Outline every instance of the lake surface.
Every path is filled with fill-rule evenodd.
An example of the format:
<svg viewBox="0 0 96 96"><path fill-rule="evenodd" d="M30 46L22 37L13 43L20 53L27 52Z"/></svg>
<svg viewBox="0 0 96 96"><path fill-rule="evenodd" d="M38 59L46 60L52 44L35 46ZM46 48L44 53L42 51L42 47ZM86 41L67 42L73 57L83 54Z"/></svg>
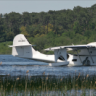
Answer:
<svg viewBox="0 0 96 96"><path fill-rule="evenodd" d="M2 62L2 64L0 64L0 96L96 96L96 66L90 66L72 67L63 66L53 67L48 65L48 63L40 62L32 60L24 59L12 56L13 55L0 55L0 62Z"/></svg>
<svg viewBox="0 0 96 96"><path fill-rule="evenodd" d="M2 64L0 66L0 75L4 76L8 75L13 76L25 76L26 74L27 69L29 71L28 74L30 76L41 76L42 74L49 75L61 76L65 76L65 77L69 75L73 76L74 74L77 75L79 74L84 76L88 74L91 75L96 75L96 66L90 66L74 67L69 67L65 66L53 67L48 65L48 63L40 62L32 60L24 59L12 56L13 55L0 55L0 62L2 62Z"/></svg>

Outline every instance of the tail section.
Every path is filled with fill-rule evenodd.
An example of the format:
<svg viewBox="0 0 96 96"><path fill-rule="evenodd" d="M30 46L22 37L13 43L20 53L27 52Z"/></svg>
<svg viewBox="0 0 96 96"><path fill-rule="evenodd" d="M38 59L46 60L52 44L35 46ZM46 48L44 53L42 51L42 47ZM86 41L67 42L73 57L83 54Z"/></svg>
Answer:
<svg viewBox="0 0 96 96"><path fill-rule="evenodd" d="M9 47L12 47L12 55L15 56L23 58L31 59L45 62L55 62L54 55L47 55L43 54L38 51L35 51L32 46L27 40L23 34L20 34L15 36L13 41L13 45Z"/></svg>
<svg viewBox="0 0 96 96"><path fill-rule="evenodd" d="M22 57L25 58L23 57L27 58L25 57L30 58L32 58L34 53L35 53L35 51L32 47L32 46L27 40L23 34L20 34L15 36L13 41L13 45L9 47L12 47L12 55L15 56Z"/></svg>

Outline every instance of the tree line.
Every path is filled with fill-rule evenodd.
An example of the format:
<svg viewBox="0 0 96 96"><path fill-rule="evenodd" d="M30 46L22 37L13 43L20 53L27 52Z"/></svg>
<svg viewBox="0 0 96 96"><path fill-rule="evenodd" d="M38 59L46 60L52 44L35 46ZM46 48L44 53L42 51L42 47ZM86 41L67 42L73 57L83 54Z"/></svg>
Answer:
<svg viewBox="0 0 96 96"><path fill-rule="evenodd" d="M25 35L29 41L30 42L33 44L37 45L36 48L36 49L40 50L49 47L63 45L69 45L73 43L76 44L82 44L96 41L96 4L95 4L90 7L86 8L85 8L78 6L73 8L73 10L69 9L65 10L54 11L50 10L47 12L42 12L38 13L32 12L33 13L23 12L22 14L14 12L4 14L0 14L0 42L12 41L15 35L20 34L20 33Z"/></svg>

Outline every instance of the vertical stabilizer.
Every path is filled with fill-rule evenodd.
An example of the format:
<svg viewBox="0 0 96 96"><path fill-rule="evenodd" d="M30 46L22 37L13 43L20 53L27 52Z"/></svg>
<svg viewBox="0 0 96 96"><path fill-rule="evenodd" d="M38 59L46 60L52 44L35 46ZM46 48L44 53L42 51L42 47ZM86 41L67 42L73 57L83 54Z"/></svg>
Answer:
<svg viewBox="0 0 96 96"><path fill-rule="evenodd" d="M12 47L12 55L15 56L26 58L32 58L32 57L35 52L35 51L32 47L32 46L27 40L23 34L18 34L20 35L16 35L13 40L13 45L9 47Z"/></svg>
<svg viewBox="0 0 96 96"><path fill-rule="evenodd" d="M13 40L13 46L23 46L26 45L24 46L28 45L27 46L32 44L29 44L29 43L23 34L18 34L20 35L16 35Z"/></svg>

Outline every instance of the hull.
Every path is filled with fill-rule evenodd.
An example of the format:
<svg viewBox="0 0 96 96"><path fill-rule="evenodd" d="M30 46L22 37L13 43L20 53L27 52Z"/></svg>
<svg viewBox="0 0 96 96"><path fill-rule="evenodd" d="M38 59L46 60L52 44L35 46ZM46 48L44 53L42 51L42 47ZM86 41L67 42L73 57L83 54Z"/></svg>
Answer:
<svg viewBox="0 0 96 96"><path fill-rule="evenodd" d="M67 59L67 61L58 60L56 63L54 59L54 55L53 56L52 55L50 60L50 55L49 56L47 55L47 57L49 57L49 58L45 58L46 59L42 58L42 56L40 58L38 57L38 58L36 58L37 56L34 58L21 57L21 58L32 59L32 60L41 61L41 62L46 62L46 63L49 63L49 66L96 66L96 56L94 55L92 56L92 59L91 58L89 55L84 55L79 57L79 56L75 56L75 55L68 54L69 55L69 58ZM87 64L87 61L91 62L89 64ZM87 57L89 58L86 60ZM93 61L92 60L93 59ZM84 61L86 61L84 62ZM53 58L52 57L53 57ZM93 62L94 61L94 62Z"/></svg>
<svg viewBox="0 0 96 96"><path fill-rule="evenodd" d="M83 55L75 56L70 54L69 56L71 57L68 59L69 63L68 66L96 66L96 56L94 55L89 56L91 55Z"/></svg>

